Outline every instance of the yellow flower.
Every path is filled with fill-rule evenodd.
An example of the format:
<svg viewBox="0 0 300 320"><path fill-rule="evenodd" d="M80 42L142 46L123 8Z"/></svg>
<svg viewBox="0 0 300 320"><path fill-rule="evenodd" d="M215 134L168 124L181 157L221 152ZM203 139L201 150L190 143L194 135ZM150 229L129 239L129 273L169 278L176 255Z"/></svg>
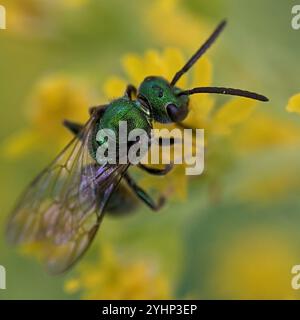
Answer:
<svg viewBox="0 0 300 320"><path fill-rule="evenodd" d="M299 293L291 288L291 282L292 277L291 270L292 266L297 264L299 256L297 249L285 234L270 228L268 230L264 229L252 229L244 231L240 234L235 235L230 242L226 242L216 252L214 262L216 268L212 270L210 283L212 292L217 296L221 298L228 299L291 299L299 298Z"/></svg>
<svg viewBox="0 0 300 320"><path fill-rule="evenodd" d="M83 299L144 299L170 299L170 286L165 276L161 274L154 264L146 259L136 258L126 258L113 251L111 247L107 246L101 252L96 262L89 264L83 262L78 269L78 276L68 280L65 284L65 291L70 294L80 292Z"/></svg>
<svg viewBox="0 0 300 320"><path fill-rule="evenodd" d="M286 110L289 112L293 112L300 113L300 94L297 94L293 96L289 99L288 104L286 107Z"/></svg>
<svg viewBox="0 0 300 320"><path fill-rule="evenodd" d="M28 122L28 127L5 140L4 153L9 157L17 157L35 148L43 148L47 151L53 144L56 148L64 146L71 137L66 128L63 127L62 122L65 118L75 121L82 122L86 121L88 117L89 95L88 91L83 83L67 76L61 75L54 75L46 78L40 81L35 87L29 100L27 112Z"/></svg>
<svg viewBox="0 0 300 320"><path fill-rule="evenodd" d="M256 102L248 100L244 98L238 98L230 99L224 106L217 106L213 95L204 94L190 96L190 111L188 117L183 123L190 127L206 129L205 135L207 139L206 144L209 144L210 137L214 137L214 141L210 147L212 149L217 145L215 141L216 137L226 137L230 135L236 127L245 122L250 116L254 110ZM151 75L163 76L167 79L171 80L174 75L184 64L188 58L179 49L171 48L167 48L160 52L153 50L149 50L142 56L134 54L127 54L122 60L122 66L126 77L112 76L104 83L103 89L104 93L109 100L123 95L127 84L132 84L138 87L145 77ZM210 86L212 82L212 67L211 63L207 57L202 57L189 73L183 76L178 83L178 86L184 89L199 86ZM162 183L163 178L159 184L165 194L173 194L176 199L185 199L187 183L187 177L181 167L168 174L168 183ZM142 182L150 188L157 186L158 177L147 177ZM168 125L154 124L154 128L159 128L166 127L171 129L176 128L176 124ZM170 183L174 178L174 184Z"/></svg>

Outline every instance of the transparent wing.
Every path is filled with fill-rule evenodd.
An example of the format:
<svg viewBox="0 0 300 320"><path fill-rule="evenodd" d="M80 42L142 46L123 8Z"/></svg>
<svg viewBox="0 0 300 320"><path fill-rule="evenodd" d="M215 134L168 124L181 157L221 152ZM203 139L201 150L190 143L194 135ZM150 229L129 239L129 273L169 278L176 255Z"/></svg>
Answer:
<svg viewBox="0 0 300 320"><path fill-rule="evenodd" d="M92 116L85 126L80 139L75 138L69 144L59 155L31 184L25 191L9 219L7 227L7 237L9 242L15 244L32 244L38 251L38 255L44 262L47 270L52 273L59 273L64 271L74 264L90 245L99 227L106 204L115 188L128 168L128 165L108 165L99 166L90 155L89 148L97 118L96 116Z"/></svg>

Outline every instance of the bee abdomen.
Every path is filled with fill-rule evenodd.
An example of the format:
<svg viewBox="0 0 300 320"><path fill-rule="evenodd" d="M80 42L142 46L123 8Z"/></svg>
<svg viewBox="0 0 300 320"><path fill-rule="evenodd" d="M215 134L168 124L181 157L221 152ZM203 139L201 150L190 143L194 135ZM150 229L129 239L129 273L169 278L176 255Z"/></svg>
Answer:
<svg viewBox="0 0 300 320"><path fill-rule="evenodd" d="M134 195L122 181L120 184L112 195L107 204L105 212L111 216L125 216L132 213L138 206L138 202L135 196Z"/></svg>

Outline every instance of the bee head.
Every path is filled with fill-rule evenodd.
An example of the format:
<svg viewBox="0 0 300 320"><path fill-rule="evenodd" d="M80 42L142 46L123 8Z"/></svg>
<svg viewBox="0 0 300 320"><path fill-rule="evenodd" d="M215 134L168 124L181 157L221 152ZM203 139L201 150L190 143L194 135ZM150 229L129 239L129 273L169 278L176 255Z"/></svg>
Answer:
<svg viewBox="0 0 300 320"><path fill-rule="evenodd" d="M149 108L155 121L162 123L166 123L177 122L181 121L185 119L188 113L188 103L189 99L188 96L178 96L178 94L181 90L175 87L171 86L169 82L165 78L155 76L145 77L138 90L138 100Z"/></svg>

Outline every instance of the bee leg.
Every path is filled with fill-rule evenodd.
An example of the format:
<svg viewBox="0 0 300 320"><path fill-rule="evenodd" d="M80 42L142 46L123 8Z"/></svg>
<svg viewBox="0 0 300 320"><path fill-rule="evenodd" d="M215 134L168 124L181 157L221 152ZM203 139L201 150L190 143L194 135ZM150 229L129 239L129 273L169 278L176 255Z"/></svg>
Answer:
<svg viewBox="0 0 300 320"><path fill-rule="evenodd" d="M64 126L76 136L80 136L79 135L84 126L81 124L76 123L68 120L64 120L63 123Z"/></svg>
<svg viewBox="0 0 300 320"><path fill-rule="evenodd" d="M138 167L143 170L150 174L159 176L163 176L169 173L173 168L173 164L166 165L163 169L154 168L152 167L148 167L140 163L139 165L138 163Z"/></svg>
<svg viewBox="0 0 300 320"><path fill-rule="evenodd" d="M133 99L133 95L136 95L137 94L137 90L136 87L130 84L129 84L126 89L125 91L125 95L131 100Z"/></svg>
<svg viewBox="0 0 300 320"><path fill-rule="evenodd" d="M128 185L133 191L139 199L143 201L149 208L155 211L157 211L163 206L165 202L165 198L164 197L160 197L157 203L140 187L135 182L128 173L125 173L124 178Z"/></svg>
<svg viewBox="0 0 300 320"><path fill-rule="evenodd" d="M106 106L108 105L100 105L98 106L94 106L89 108L89 114L91 115L95 112L99 112L99 114L101 117L104 113L106 109Z"/></svg>

